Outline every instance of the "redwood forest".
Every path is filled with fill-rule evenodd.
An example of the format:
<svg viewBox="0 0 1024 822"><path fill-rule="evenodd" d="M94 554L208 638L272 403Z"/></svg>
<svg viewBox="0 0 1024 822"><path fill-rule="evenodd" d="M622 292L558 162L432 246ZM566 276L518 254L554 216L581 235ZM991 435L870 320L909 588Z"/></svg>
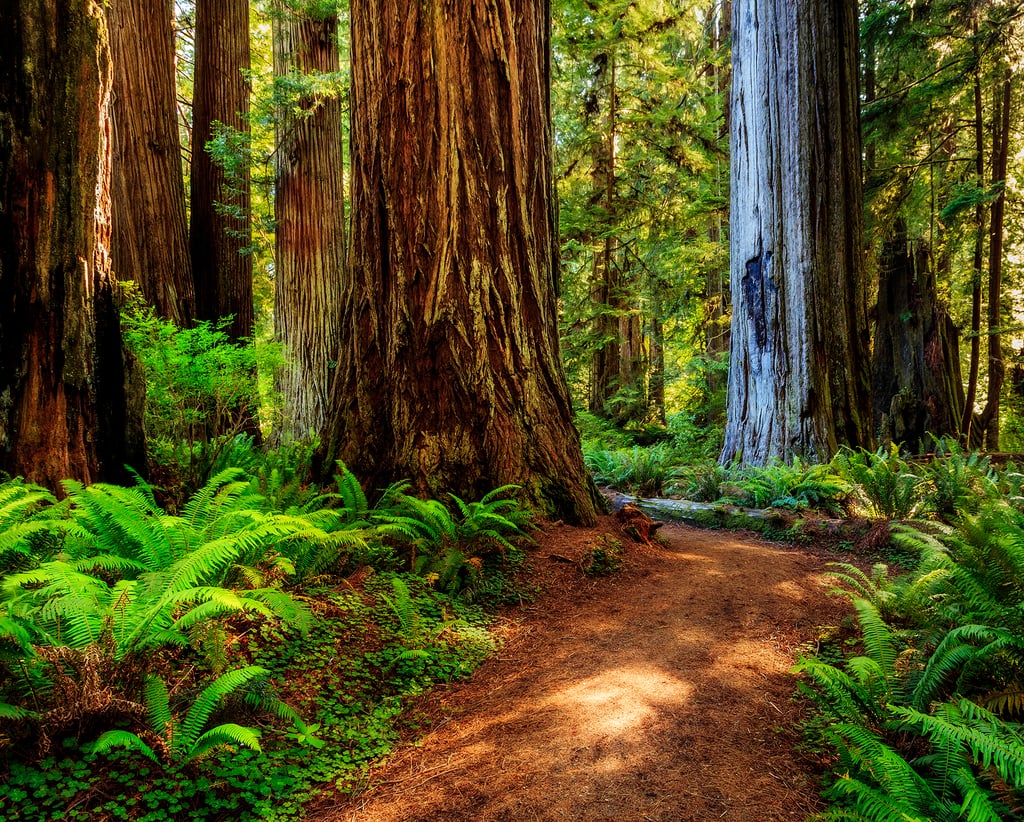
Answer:
<svg viewBox="0 0 1024 822"><path fill-rule="evenodd" d="M997 822L1024 818L1024 86L1024 3L1019 0L8 0L0 5L0 820L271 822L857 820L864 822Z"/></svg>

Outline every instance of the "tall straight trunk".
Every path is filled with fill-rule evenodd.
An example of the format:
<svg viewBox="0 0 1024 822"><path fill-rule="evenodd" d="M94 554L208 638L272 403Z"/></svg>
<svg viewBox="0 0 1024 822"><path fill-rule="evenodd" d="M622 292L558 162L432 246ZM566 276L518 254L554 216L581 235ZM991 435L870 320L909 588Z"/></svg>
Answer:
<svg viewBox="0 0 1024 822"><path fill-rule="evenodd" d="M277 338L283 345L286 362L276 377L283 401L282 435L290 440L321 432L326 418L330 382L337 359L341 328L341 306L345 245L345 226L341 97L310 93L290 102L278 115L275 158L275 214L277 223L275 265L275 323ZM304 76L339 73L338 24L336 13L321 19L282 10L275 22L274 48L275 74L284 79L292 70Z"/></svg>
<svg viewBox="0 0 1024 822"><path fill-rule="evenodd" d="M198 319L217 320L231 315L233 319L227 330L234 340L251 337L253 326L252 257L241 252L251 243L250 208L250 175L248 162L234 163L230 174L214 160L206 146L214 135L213 123L220 123L243 135L248 136L249 87L243 72L250 67L249 0L196 0L192 162L190 179L191 191L190 240Z"/></svg>
<svg viewBox="0 0 1024 822"><path fill-rule="evenodd" d="M654 420L662 424L667 422L665 402L665 355L664 348L665 344L662 320L660 314L660 306L652 300L652 311L649 321L650 357L650 370L648 400L648 409Z"/></svg>
<svg viewBox="0 0 1024 822"><path fill-rule="evenodd" d="M109 275L110 159L109 99L111 76L106 23L102 6L93 0L23 0L0 7L0 220L0 470L54 487L66 477L88 482L115 475L129 455L125 452L125 400L119 329Z"/></svg>
<svg viewBox="0 0 1024 822"><path fill-rule="evenodd" d="M594 143L594 162L592 176L594 187L594 198L599 202L603 219L602 236L596 246L592 273L591 300L594 309L593 332L595 344L591 362L591 386L589 406L591 413L603 416L615 416L608 403L621 386L619 381L621 356L619 319L621 298L618 267L616 259L616 238L613 232L616 210L615 192L616 182L616 115L617 105L615 59L614 54L601 53L596 83L606 83L608 98L606 130Z"/></svg>
<svg viewBox="0 0 1024 822"><path fill-rule="evenodd" d="M715 247L721 249L721 265L715 265L709 273L705 291L705 352L711 360L718 360L730 350L730 296L727 270L728 250L724 244L726 240L725 224L726 218L720 209L710 215L707 233L708 241ZM718 15L717 23L712 30L712 49L716 59L711 68L714 92L723 96L723 115L719 139L729 135L730 109L728 99L731 77L730 67L718 65L718 56L731 37L731 2L727 0L720 5L716 2L709 11L709 15ZM706 373L706 388L709 400L725 389L725 380L719 371L710 368ZM719 164L716 160L715 183L717 196L724 196L728 181Z"/></svg>
<svg viewBox="0 0 1024 822"><path fill-rule="evenodd" d="M350 282L346 284L341 357L322 460L341 458L373 488L406 477L418 492L476 497L499 484L517 483L531 499L572 522L594 522L596 491L584 468L560 360L555 297L557 246L552 160L553 140L550 109L549 2L525 0L515 5L461 0L429 5L415 0L353 0L351 5L353 214Z"/></svg>
<svg viewBox="0 0 1024 822"><path fill-rule="evenodd" d="M969 447L980 444L980 433L973 425L975 413L980 365L982 293L982 272L984 248L984 206L979 197L975 210L975 234L972 281L971 343L965 404L961 428L965 444ZM979 67L974 75L974 104L975 168L976 182L979 192L985 185L984 139L982 91ZM973 31L977 42L978 25L975 19ZM975 44L975 57L978 58L977 44Z"/></svg>
<svg viewBox="0 0 1024 822"><path fill-rule="evenodd" d="M821 3L810 0L736 0L733 18L731 273L733 307L727 424L722 459L760 464L774 458L828 459L842 443L858 446L871 444L870 373L861 209L862 195L858 95L857 17L855 0Z"/></svg>
<svg viewBox="0 0 1024 822"><path fill-rule="evenodd" d="M980 427L984 432L986 449L992 451L999 450L999 409L1005 373L1005 365L1001 342L1002 310L1002 273L1005 205L1005 191L1011 131L1012 75L1008 66L1003 79L997 83L993 95L992 184L1003 186L990 208L989 239L987 337L988 372L986 403L981 414Z"/></svg>
<svg viewBox="0 0 1024 822"><path fill-rule="evenodd" d="M184 326L195 316L195 299L190 256L179 130L177 118L173 36L170 4L135 0L113 0L107 10L114 70L112 104L113 133L111 262L115 279L136 281L145 300L162 316Z"/></svg>

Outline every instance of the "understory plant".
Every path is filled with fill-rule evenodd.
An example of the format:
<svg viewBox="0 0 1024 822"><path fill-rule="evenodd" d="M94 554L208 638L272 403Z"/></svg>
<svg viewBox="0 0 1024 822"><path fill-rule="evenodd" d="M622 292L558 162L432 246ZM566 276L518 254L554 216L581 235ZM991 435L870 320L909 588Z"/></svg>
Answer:
<svg viewBox="0 0 1024 822"><path fill-rule="evenodd" d="M902 530L898 538L922 555L916 571L893 580L882 566L869 576L853 566L842 566L837 577L853 605L860 633L859 652L838 666L813 657L802 659L796 669L803 677L801 688L813 703L818 716L810 722L816 744L835 751L825 795L835 806L820 819L907 820L1006 820L1018 818L1024 803L1024 626L1024 533L1021 515L1004 505L991 505L976 519L964 519L958 529Z"/></svg>

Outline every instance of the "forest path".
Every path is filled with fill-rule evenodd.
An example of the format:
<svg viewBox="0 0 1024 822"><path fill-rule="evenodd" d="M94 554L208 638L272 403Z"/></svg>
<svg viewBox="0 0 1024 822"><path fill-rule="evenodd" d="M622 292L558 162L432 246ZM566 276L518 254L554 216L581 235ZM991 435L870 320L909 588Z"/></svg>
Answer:
<svg viewBox="0 0 1024 822"><path fill-rule="evenodd" d="M575 566L550 560L550 554L579 558L601 534L617 529L609 517L596 529L551 528L540 535L534 563L548 592L516 619L503 650L467 680L427 696L420 707L435 723L420 745L401 750L372 775L373 789L342 806L324 797L309 808L311 820L347 822L585 820L701 822L720 819L742 822L801 820L820 807L813 776L794 750L800 708L791 700L795 682L788 673L800 644L842 617L842 603L825 594L825 557L743 536L670 524L661 530L663 545L639 546L628 541L623 571L602 579L585 578Z"/></svg>

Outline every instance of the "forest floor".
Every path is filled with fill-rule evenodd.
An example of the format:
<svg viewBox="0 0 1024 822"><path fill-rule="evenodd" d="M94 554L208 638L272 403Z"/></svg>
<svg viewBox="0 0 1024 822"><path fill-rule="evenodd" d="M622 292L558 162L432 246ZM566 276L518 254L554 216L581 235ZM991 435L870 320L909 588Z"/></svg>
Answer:
<svg viewBox="0 0 1024 822"><path fill-rule="evenodd" d="M836 625L845 611L844 600L826 595L825 564L835 554L765 542L758 537L671 524L659 530L661 541L646 545L632 542L608 516L594 530L548 525L538 534L539 546L531 551L532 577L544 590L536 602L510 614L502 650L465 681L431 691L415 708L430 729L370 774L370 788L353 799L323 796L306 809L315 822L595 820L683 822L801 820L820 808L812 762L797 752L802 707L793 698L796 680L788 673L802 644L816 641L820 626ZM622 570L604 578L585 577L576 563L607 533L617 534L625 546Z"/></svg>

